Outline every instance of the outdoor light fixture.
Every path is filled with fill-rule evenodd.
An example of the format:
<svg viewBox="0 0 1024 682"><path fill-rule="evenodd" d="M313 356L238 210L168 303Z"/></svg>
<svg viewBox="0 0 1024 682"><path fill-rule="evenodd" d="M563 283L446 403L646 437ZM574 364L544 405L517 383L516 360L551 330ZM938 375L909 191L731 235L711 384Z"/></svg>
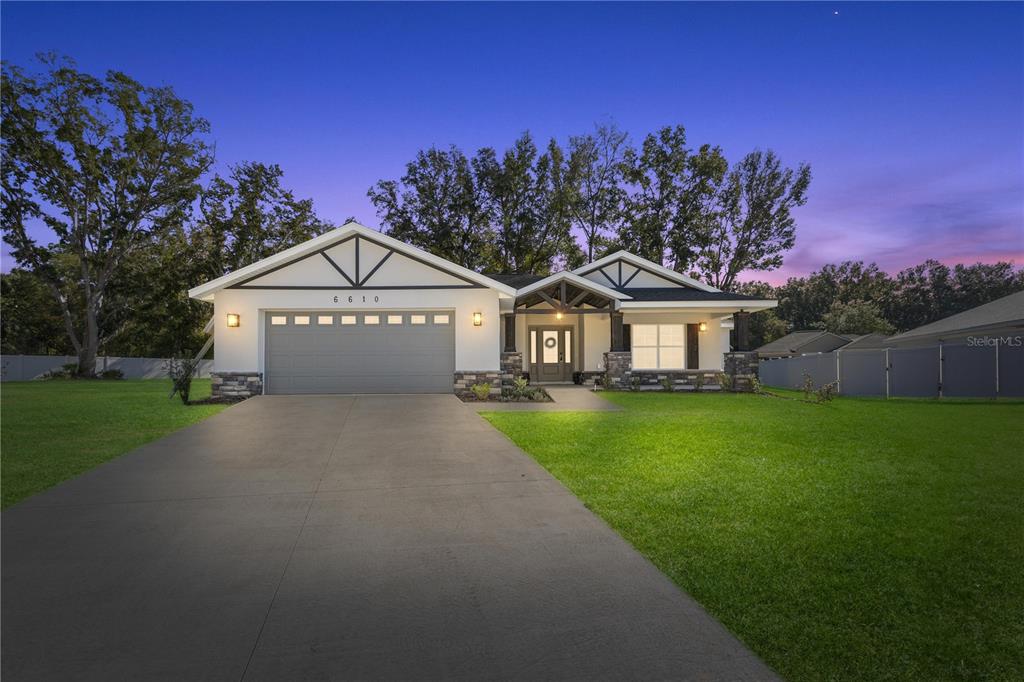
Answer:
<svg viewBox="0 0 1024 682"><path fill-rule="evenodd" d="M482 325L482 312L473 312L473 325L478 327Z"/></svg>
<svg viewBox="0 0 1024 682"><path fill-rule="evenodd" d="M703 322L700 322L698 327L700 332L706 332L707 330L707 323L702 321Z"/></svg>
<svg viewBox="0 0 1024 682"><path fill-rule="evenodd" d="M240 315L238 314L229 313L227 316L227 327L240 327Z"/></svg>
<svg viewBox="0 0 1024 682"><path fill-rule="evenodd" d="M560 320L563 319L563 312L561 311L557 311L556 314L556 319Z"/></svg>

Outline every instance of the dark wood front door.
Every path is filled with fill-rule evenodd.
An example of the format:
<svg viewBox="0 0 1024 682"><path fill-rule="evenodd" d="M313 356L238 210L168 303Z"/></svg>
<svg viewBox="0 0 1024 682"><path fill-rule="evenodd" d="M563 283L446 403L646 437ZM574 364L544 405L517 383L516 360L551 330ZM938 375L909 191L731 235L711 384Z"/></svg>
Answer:
<svg viewBox="0 0 1024 682"><path fill-rule="evenodd" d="M531 370L531 377L538 382L564 382L571 381L574 351L573 345L574 337L572 327L536 327L530 329L530 341L532 353Z"/></svg>

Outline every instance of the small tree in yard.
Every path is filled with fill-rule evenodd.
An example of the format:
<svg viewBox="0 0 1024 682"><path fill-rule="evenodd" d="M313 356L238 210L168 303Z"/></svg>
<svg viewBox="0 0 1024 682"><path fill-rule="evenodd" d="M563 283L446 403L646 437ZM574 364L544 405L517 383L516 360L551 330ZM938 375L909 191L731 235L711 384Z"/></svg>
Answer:
<svg viewBox="0 0 1024 682"><path fill-rule="evenodd" d="M37 77L5 63L0 84L0 115L2 119L2 228L16 262L38 275L58 302L66 333L79 359L78 373L87 376L95 375L97 350L117 332L106 318L108 286L127 257L172 226L182 224L198 192L198 180L212 162L210 148L202 138L209 130L208 122L193 115L192 106L165 87L146 87L117 71L98 78L77 71L72 63L44 56L45 75ZM40 222L57 238L43 247L28 230Z"/></svg>
<svg viewBox="0 0 1024 682"><path fill-rule="evenodd" d="M166 364L166 368L169 376L172 381L172 388L169 398L172 398L177 393L185 405L189 405L191 382L200 361L199 359L186 358L171 358Z"/></svg>

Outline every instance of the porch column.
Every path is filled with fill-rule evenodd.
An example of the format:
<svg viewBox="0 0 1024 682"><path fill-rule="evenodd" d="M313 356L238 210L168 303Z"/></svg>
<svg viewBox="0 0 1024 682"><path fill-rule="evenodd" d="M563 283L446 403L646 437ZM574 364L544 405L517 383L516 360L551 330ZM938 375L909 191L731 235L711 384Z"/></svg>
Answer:
<svg viewBox="0 0 1024 682"><path fill-rule="evenodd" d="M516 318L515 314L507 314L503 316L504 318L504 352L516 352Z"/></svg>
<svg viewBox="0 0 1024 682"><path fill-rule="evenodd" d="M610 350L613 352L620 352L625 351L623 321L623 313L616 311L610 312L611 332L611 346Z"/></svg>
<svg viewBox="0 0 1024 682"><path fill-rule="evenodd" d="M750 351L750 345L749 320L750 312L740 311L733 314L734 327L736 342L736 350L741 351Z"/></svg>

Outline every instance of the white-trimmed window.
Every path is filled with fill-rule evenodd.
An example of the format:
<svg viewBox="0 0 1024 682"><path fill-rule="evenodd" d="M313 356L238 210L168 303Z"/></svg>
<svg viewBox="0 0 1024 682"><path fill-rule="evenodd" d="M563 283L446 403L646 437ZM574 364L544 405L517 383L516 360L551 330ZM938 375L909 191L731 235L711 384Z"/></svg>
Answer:
<svg viewBox="0 0 1024 682"><path fill-rule="evenodd" d="M410 324L415 325L421 325L426 324L426 316L424 315L414 314L410 316Z"/></svg>
<svg viewBox="0 0 1024 682"><path fill-rule="evenodd" d="M403 315L392 315L388 314L387 317L387 325L401 325L403 322Z"/></svg>
<svg viewBox="0 0 1024 682"><path fill-rule="evenodd" d="M276 326L281 326L287 324L287 316L271 316L271 325Z"/></svg>
<svg viewBox="0 0 1024 682"><path fill-rule="evenodd" d="M683 369L685 361L685 324L631 324L632 367L636 369Z"/></svg>
<svg viewBox="0 0 1024 682"><path fill-rule="evenodd" d="M301 326L309 325L310 321L310 317L307 315L295 315L294 318L294 324L297 325L303 325Z"/></svg>
<svg viewBox="0 0 1024 682"><path fill-rule="evenodd" d="M318 315L317 320L319 325L333 325L333 315Z"/></svg>
<svg viewBox="0 0 1024 682"><path fill-rule="evenodd" d="M345 326L357 324L357 317L354 315L341 315L340 320L341 325L345 325Z"/></svg>
<svg viewBox="0 0 1024 682"><path fill-rule="evenodd" d="M445 325L449 324L449 315L445 314L439 314L433 316L433 320L434 324Z"/></svg>
<svg viewBox="0 0 1024 682"><path fill-rule="evenodd" d="M365 325L378 325L380 321L379 315L364 315L363 321Z"/></svg>

